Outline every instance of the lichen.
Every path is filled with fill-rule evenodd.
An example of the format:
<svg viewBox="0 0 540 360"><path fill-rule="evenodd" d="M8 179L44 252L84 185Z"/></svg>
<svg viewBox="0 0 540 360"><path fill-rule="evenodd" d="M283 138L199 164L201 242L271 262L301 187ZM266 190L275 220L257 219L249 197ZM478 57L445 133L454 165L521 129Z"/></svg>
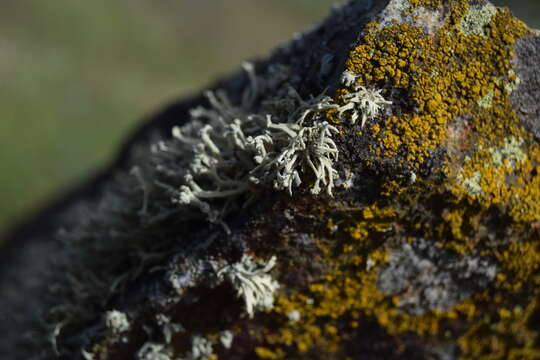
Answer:
<svg viewBox="0 0 540 360"><path fill-rule="evenodd" d="M512 138L504 140L500 147L478 149L469 161L465 162L458 175L462 179L461 185L449 186L457 196L464 196L470 201L478 203L486 209L494 205L504 208L511 217L517 222L534 222L540 220L540 207L537 200L540 193L540 178L537 174L540 163L540 154L537 148L531 147L525 153L522 139Z"/></svg>
<svg viewBox="0 0 540 360"><path fill-rule="evenodd" d="M338 101L344 104L336 108L339 120L344 119L344 114L347 114L346 118L350 124L355 124L357 119L361 117L361 127L363 127L368 119L371 120L378 116L385 105L391 105L393 102L385 100L381 93L382 90L368 89L356 83L356 76L348 71L345 71L342 77L342 83L349 88L353 90L342 95Z"/></svg>
<svg viewBox="0 0 540 360"><path fill-rule="evenodd" d="M497 12L496 7L488 3L489 4L471 6L469 10L462 19L459 24L459 30L466 35L474 35L479 36L486 37L487 35L486 27L490 24L492 18Z"/></svg>
<svg viewBox="0 0 540 360"><path fill-rule="evenodd" d="M129 336L139 359L215 359L225 353L232 358L293 359L350 359L376 349L378 358L535 359L540 351L538 330L540 270L540 150L537 137L525 128L511 98L518 95L528 76L517 76L516 41L532 33L506 10L496 9L485 1L447 0L393 1L403 16L367 24L349 55L333 99L323 93L302 97L288 85L270 86L271 71L260 78L249 64L244 67L249 80L239 104L232 105L228 96L218 90L207 94L209 106L193 109L190 123L173 128L173 140L156 142L150 165L132 168L133 180L143 192L141 215L145 226L171 229L163 237L171 237L176 249L178 237L187 236L181 254L174 254L167 266L149 267L154 255L145 253L136 272L123 275L118 282L138 277L143 268L162 273L167 293L157 303L160 311L129 320L146 331L148 341ZM99 339L83 352L84 358L106 358L122 345ZM180 216L220 222L228 231L212 223L195 235L180 230ZM105 315L110 330L123 329L124 322L113 312ZM166 223L147 218L166 207ZM159 188L159 199L175 200L172 211L152 196ZM253 206L255 196L273 198L263 205ZM54 342L64 326L61 317L53 331ZM332 54L319 61L328 68ZM277 189L293 196L274 196ZM265 88L270 98L259 100ZM325 191L328 196L311 196Z"/></svg>
<svg viewBox="0 0 540 360"><path fill-rule="evenodd" d="M435 37L424 33L423 29L414 25L394 23L381 29L375 24L368 24L362 43L351 52L346 64L347 70L359 77L359 84L383 89L388 88L401 89L404 96L400 101L406 110L400 115L395 115L375 124L368 131L382 147L372 149L384 158L398 157L404 165L419 168L446 139L448 122L471 110L477 102L494 90L495 102L508 101L501 98L501 78L506 79L511 68L512 46L516 39L527 32L526 28L504 10L497 10L488 27L489 36L485 37L462 33L457 25L470 8L466 1L453 2L451 13ZM344 96L348 90L344 87L338 91L337 97Z"/></svg>
<svg viewBox="0 0 540 360"><path fill-rule="evenodd" d="M432 9L440 9L443 3L443 0L408 0L409 4L410 2L411 7L428 7Z"/></svg>
<svg viewBox="0 0 540 360"><path fill-rule="evenodd" d="M537 347L540 340L540 335L538 332L538 316L540 309L538 302L540 298L538 296L524 308L517 306L509 309L505 308L500 308L497 314L493 316L487 315L467 331L459 340L459 344L462 351L462 358L467 359L482 359L487 358L495 360L532 360L540 358L540 349Z"/></svg>
<svg viewBox="0 0 540 360"><path fill-rule="evenodd" d="M106 317L105 321L106 325L113 333L118 334L129 331L131 327L128 319L126 314L116 310L111 310L106 313Z"/></svg>
<svg viewBox="0 0 540 360"><path fill-rule="evenodd" d="M394 104L400 104L403 110L397 114L376 118L360 131L352 123L338 123L342 134L362 138L370 144L369 155L360 158L359 168L377 169L387 162L404 171L380 175L384 178L376 196L391 203L360 206L329 217L326 232L337 244L323 251L331 265L329 271L304 289L279 297L273 313L284 318L275 329L267 330L264 345L256 348L256 355L266 359L319 356L348 358L347 344L358 340L355 331L371 319L398 343L404 334L413 334L434 347L441 346L441 339L459 337L460 358L533 358L539 354L537 334L529 324L535 320L537 295L530 296L539 279L534 274L539 262L537 230L540 213L537 200L540 194L538 142L523 130L508 96L519 87L519 79L512 68L516 40L528 34L530 30L507 12L484 2L471 5L465 0L448 1L443 24L430 34L422 27L396 21L385 26L375 23L367 25L362 40L347 58L344 85L336 91L336 103L350 94L351 84L378 89ZM397 249L416 246L418 237L433 239L423 245L434 254L445 254L454 260L445 263L455 271L461 265L464 276L480 271L478 287L462 288L467 281L443 285L446 290L456 286L451 294L431 293L432 285L420 285L414 276L392 277L405 262L394 263L390 260ZM506 310L511 293L521 299L527 310ZM442 1L412 1L411 6L441 9ZM444 278L442 266L426 277L430 281ZM446 158L439 162L433 161L434 154L443 149ZM299 321L291 322L287 314L299 312ZM340 117L331 109L327 115L334 121ZM392 286L381 286L381 277L389 280ZM487 227L502 237L498 243ZM388 290L401 283L406 283L395 291Z"/></svg>
<svg viewBox="0 0 540 360"><path fill-rule="evenodd" d="M327 250L332 270L317 281L312 283L303 291L280 297L271 313L281 315L283 319L282 327L267 333L265 346L259 346L256 350L258 357L266 359L278 359L287 358L296 354L304 359L322 352L324 357L346 358L354 355L347 352L343 344L352 341L366 319L373 318L389 334L396 336L406 333L413 333L423 337L436 338L443 323L462 317L469 318L473 316L475 307L473 300L462 300L469 296L466 292L453 294L459 296L464 296L448 309L426 308L421 313L409 314L401 309L401 294L386 294L379 289L378 281L390 259L390 249L376 240L390 236L395 232L397 216L391 208L384 208L374 205L353 213L350 218L340 220L351 223L334 238L340 241ZM295 322L285 321L292 311L299 311L301 320ZM486 268L489 277L493 278L495 274L488 264ZM471 265L476 262L472 259L463 259ZM413 281L414 277L404 278Z"/></svg>
<svg viewBox="0 0 540 360"><path fill-rule="evenodd" d="M237 263L226 266L218 270L217 274L219 278L227 279L232 284L236 291L238 296L244 301L247 314L252 318L256 310L260 310L271 309L274 305L274 293L279 287L279 283L268 274L276 264L276 256L272 257L268 262L259 262L247 255L243 255L242 259Z"/></svg>
<svg viewBox="0 0 540 360"><path fill-rule="evenodd" d="M437 309L444 312L467 299L473 294L485 288L494 280L497 273L497 267L491 259L468 255L462 256L435 246L433 241L422 239L415 239L410 243L404 243L402 247L391 252L389 263L379 273L377 284L382 293L399 297L398 307L410 314L421 315L427 311Z"/></svg>
<svg viewBox="0 0 540 360"><path fill-rule="evenodd" d="M302 183L301 174L312 171L316 180L311 188L312 194L320 194L322 184L330 196L338 173L332 166L338 159L338 150L331 137L339 130L321 119L321 113L332 106L330 99L322 95L304 102L292 87L287 97L268 101L266 108L256 112L249 112L261 86L251 64L244 64L251 81L251 87L244 92L244 100L241 106L233 106L224 92L206 92L211 109L200 107L191 110L192 121L181 127L175 126L171 132L176 142L156 147L156 151L180 153L191 160L183 177L184 183L179 190L171 189L175 203L196 207L212 221L219 221L226 215L225 210L232 208L239 196L252 192L254 187L270 185L279 190L287 190L291 196L293 189ZM211 204L220 201L226 204L220 207Z"/></svg>
<svg viewBox="0 0 540 360"><path fill-rule="evenodd" d="M313 193L319 193L322 184L337 199L315 205L312 198L279 212L294 226L297 214L302 212L306 235L315 253L310 255L316 270L300 281L285 268L297 259L287 259L277 265L271 256L284 249L268 239L253 248L262 248L270 260L264 262L244 253L240 261L230 264L207 259L219 285L226 282L236 291L249 318L263 319L257 323L236 322L235 339L252 345L250 355L265 359L308 358L352 358L370 325L381 339L391 344L380 358L405 357L408 344L419 343L424 356L435 349L461 354L463 359L491 356L495 358L526 358L538 353L537 335L529 324L536 318L539 280L536 274L540 257L537 232L540 210L537 200L540 189L540 152L536 140L523 129L509 98L519 87L519 79L512 68L516 40L530 32L507 12L482 2L472 5L466 0L445 1L446 11L441 11L443 1L410 0L411 8L423 7L442 14L439 23L428 28L391 20L385 26L375 23L367 24L361 42L350 52L340 84L332 100L325 97L294 101L278 111L263 109L229 118L225 127L198 127L202 140L177 129L173 135L187 146L202 141L200 148L219 157L224 148L241 162L238 149L249 149L249 164L235 180L250 181L249 187L270 184L276 189L292 191L303 181L309 182ZM351 138L366 146L344 168L340 179L334 171L337 155ZM199 115L209 120L230 110L225 98L210 98L213 109L199 110ZM288 224L276 237L290 248L296 246ZM207 203L192 181L202 181L194 175L185 181L193 196ZM200 335L206 348L219 344L220 335ZM189 287L177 279L175 289L182 294ZM206 174L212 161L198 156ZM326 159L315 162L303 151L311 147L308 152ZM220 136L232 133L228 143ZM456 344L449 344L449 339L459 339ZM275 279L268 274L275 268Z"/></svg>

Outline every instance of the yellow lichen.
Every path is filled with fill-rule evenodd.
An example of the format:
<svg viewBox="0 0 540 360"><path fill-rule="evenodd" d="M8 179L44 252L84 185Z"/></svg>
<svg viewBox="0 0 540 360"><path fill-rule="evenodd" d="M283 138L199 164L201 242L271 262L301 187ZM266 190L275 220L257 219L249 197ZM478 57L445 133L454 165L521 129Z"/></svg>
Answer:
<svg viewBox="0 0 540 360"><path fill-rule="evenodd" d="M486 27L487 37L462 33L458 25L469 9L468 2L460 0L453 4L453 10L446 23L436 36L427 35L422 28L407 24L394 24L381 29L375 24L368 24L362 43L351 52L346 64L347 70L357 75L359 84L385 88L390 87L404 90L405 111L397 116L391 116L382 123L378 123L371 128L371 135L383 146L378 155L391 158L401 153L405 161L416 168L422 165L434 150L446 140L448 122L473 109L477 102L500 93L505 88L500 79L506 79L511 69L512 47L516 39L527 32L526 27L503 10L499 10L490 17L491 22ZM341 88L336 95L337 101L348 92L348 88Z"/></svg>
<svg viewBox="0 0 540 360"><path fill-rule="evenodd" d="M355 329L359 327L366 318L372 318L391 335L403 333L413 333L419 336L432 337L438 336L441 322L454 320L460 318L472 319L476 314L476 308L473 300L468 300L447 311L433 310L421 315L411 315L398 308L400 297L386 295L380 292L376 284L379 271L389 259L386 247L377 245L377 239L383 236L391 229L396 220L395 212L392 208L373 205L355 211L350 220L353 224L344 227L342 235L346 235L342 243L335 244L338 254L333 250L327 251L330 257L326 260L332 264L330 272L311 284L303 291L281 296L277 300L272 313L282 315L284 326L266 335L266 345L256 351L260 358L268 359L287 358L287 352L306 354L314 348L324 352L330 356L345 357L341 343L351 340ZM284 319L293 311L300 312L300 320L293 323ZM285 351L282 357L276 357L279 351Z"/></svg>
<svg viewBox="0 0 540 360"><path fill-rule="evenodd" d="M470 328L468 332L459 339L459 344L462 351L461 359L518 360L535 360L540 358L540 350L538 346L540 339L540 332L538 331L540 310L538 297L530 303L524 310L520 305L509 310L505 309L500 310L498 316L491 316L487 315L480 321Z"/></svg>
<svg viewBox="0 0 540 360"><path fill-rule="evenodd" d="M405 333L431 340L461 336L459 342L464 358L528 358L538 350L538 336L527 324L540 312L531 292L540 282L536 276L540 262L539 238L531 235L540 225L540 151L537 141L521 127L519 118L510 104L510 93L516 89L519 79L512 69L513 48L517 39L529 33L528 29L507 11L480 4L472 8L466 0L448 1L448 11L436 33L429 32L420 27L395 21L384 27L368 24L361 44L351 51L346 63L347 70L357 76L356 84L399 94L401 112L367 124L360 133L353 129L355 136L368 136L372 141L368 148L374 156L363 165L376 167L378 160L389 161L407 169L394 177L384 178L379 187L380 200L389 202L352 209L325 219L326 233L337 241L323 250L328 271L303 289L281 294L271 312L281 320L280 325L264 333L264 345L256 350L258 357L268 359L291 358L291 354L325 353L328 357L346 358L342 344L350 340L366 319L372 319L392 337ZM497 260L499 271L495 283L450 309L426 311L423 315L410 315L399 308L400 297L385 295L377 287L378 274L388 260L389 251L396 242L408 241L414 237L430 238L438 246L461 253L470 252ZM441 148L448 155L440 164L445 180L436 185L425 178L417 180L423 166ZM411 6L440 9L442 0L410 0ZM339 104L352 88L344 86L336 91L335 100ZM509 294L515 294L525 306L521 313ZM290 322L287 317L292 311L300 313L300 321ZM347 131L347 124L341 124L341 135ZM508 222L494 225L491 218ZM512 231L505 228L512 221ZM330 111L330 120L337 120ZM482 21L473 23L479 16Z"/></svg>
<svg viewBox="0 0 540 360"><path fill-rule="evenodd" d="M413 7L428 7L434 9L439 9L442 5L442 0L409 0L410 5Z"/></svg>
<svg viewBox="0 0 540 360"><path fill-rule="evenodd" d="M478 203L486 209L494 205L500 206L517 222L534 222L540 220L540 169L540 149L536 146L529 147L526 152L518 146L515 139L508 139L498 148L483 148L476 151L469 161L465 162L458 175L455 183L448 187L458 196L465 196L469 201Z"/></svg>

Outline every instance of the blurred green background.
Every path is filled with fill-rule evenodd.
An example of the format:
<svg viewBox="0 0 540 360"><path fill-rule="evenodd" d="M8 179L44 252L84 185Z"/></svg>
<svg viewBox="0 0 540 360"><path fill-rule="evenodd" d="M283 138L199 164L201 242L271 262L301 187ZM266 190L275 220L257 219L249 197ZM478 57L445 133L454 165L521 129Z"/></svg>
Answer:
<svg viewBox="0 0 540 360"><path fill-rule="evenodd" d="M242 60L268 54L270 50L327 13L332 0L115 0L0 0L0 196L0 234L13 222L42 205L55 194L89 176L113 155L121 141L143 117L157 110L169 101L202 88L216 78L233 70ZM533 27L540 28L540 0L518 1L495 1L499 5L509 5L515 13Z"/></svg>

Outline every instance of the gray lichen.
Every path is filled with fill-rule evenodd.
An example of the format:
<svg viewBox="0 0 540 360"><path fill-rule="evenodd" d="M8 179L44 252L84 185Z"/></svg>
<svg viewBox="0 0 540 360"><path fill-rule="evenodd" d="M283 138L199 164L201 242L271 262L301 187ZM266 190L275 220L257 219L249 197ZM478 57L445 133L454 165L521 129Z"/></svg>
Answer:
<svg viewBox="0 0 540 360"><path fill-rule="evenodd" d="M126 314L117 310L110 310L105 315L105 322L107 327L115 334L120 334L129 331L131 327L131 325Z"/></svg>
<svg viewBox="0 0 540 360"><path fill-rule="evenodd" d="M256 310L272 309L274 298L274 292L279 288L279 284L268 274L276 264L276 256L272 257L268 262L258 262L248 255L243 255L242 259L238 262L234 264L225 266L217 271L218 278L226 279L232 284L236 291L238 296L244 300L246 311L249 317L253 317Z"/></svg>
<svg viewBox="0 0 540 360"><path fill-rule="evenodd" d="M377 282L378 287L383 293L391 295L399 295L399 307L411 314L421 315L427 311L437 309L446 310L463 301L487 286L494 280L498 270L497 265L490 259L472 255L461 256L450 251L438 248L436 243L425 239L416 239L411 243L406 243L391 252L390 262L379 274Z"/></svg>
<svg viewBox="0 0 540 360"><path fill-rule="evenodd" d="M472 6L464 17L459 24L459 28L464 34L469 35L474 35L479 36L486 37L486 28L490 22L492 17L497 13L497 8L491 4L487 3L482 5Z"/></svg>

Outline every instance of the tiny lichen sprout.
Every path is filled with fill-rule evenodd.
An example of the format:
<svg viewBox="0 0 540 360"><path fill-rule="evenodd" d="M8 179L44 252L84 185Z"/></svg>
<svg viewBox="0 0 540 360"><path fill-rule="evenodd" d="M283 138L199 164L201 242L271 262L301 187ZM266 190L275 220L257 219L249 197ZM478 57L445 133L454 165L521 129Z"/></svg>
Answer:
<svg viewBox="0 0 540 360"><path fill-rule="evenodd" d="M343 72L341 80L341 83L346 86L349 87L355 84L357 78L355 74L347 70Z"/></svg>
<svg viewBox="0 0 540 360"><path fill-rule="evenodd" d="M272 256L268 262L257 262L250 256L244 254L240 261L231 265L228 265L218 271L217 276L223 279L227 279L232 285L236 291L238 296L244 300L246 312L250 318L253 317L255 310L272 309L274 300L274 292L279 288L279 284L268 274L276 264L276 256Z"/></svg>
<svg viewBox="0 0 540 360"><path fill-rule="evenodd" d="M115 310L111 310L106 313L105 317L105 321L107 328L111 329L114 334L119 334L124 332L129 331L131 326L126 314L122 312Z"/></svg>
<svg viewBox="0 0 540 360"><path fill-rule="evenodd" d="M172 352L166 345L158 343L150 342L146 342L138 351L136 354L136 360L172 360Z"/></svg>
<svg viewBox="0 0 540 360"><path fill-rule="evenodd" d="M225 330L220 333L219 341L224 348L229 349L231 348L234 338L234 334L233 332L229 330Z"/></svg>
<svg viewBox="0 0 540 360"><path fill-rule="evenodd" d="M342 84L353 89L354 90L341 96L341 100L345 103L342 105L338 105L337 108L339 118L342 118L345 113L349 113L349 120L351 124L355 124L357 119L361 117L361 128L365 125L366 121L373 119L379 114L382 109L383 105L389 105L393 103L385 99L381 94L381 90L369 89L363 86L356 84L356 76L352 73L348 71L345 71L342 76Z"/></svg>
<svg viewBox="0 0 540 360"><path fill-rule="evenodd" d="M177 333L185 331L184 327L178 323L172 323L170 317L163 314L156 314L156 320L157 324L162 328L164 338L166 343L169 344L171 343L172 336Z"/></svg>
<svg viewBox="0 0 540 360"><path fill-rule="evenodd" d="M191 343L192 347L191 351L188 355L184 360L208 360L213 354L213 342L200 335L194 335L191 339Z"/></svg>

